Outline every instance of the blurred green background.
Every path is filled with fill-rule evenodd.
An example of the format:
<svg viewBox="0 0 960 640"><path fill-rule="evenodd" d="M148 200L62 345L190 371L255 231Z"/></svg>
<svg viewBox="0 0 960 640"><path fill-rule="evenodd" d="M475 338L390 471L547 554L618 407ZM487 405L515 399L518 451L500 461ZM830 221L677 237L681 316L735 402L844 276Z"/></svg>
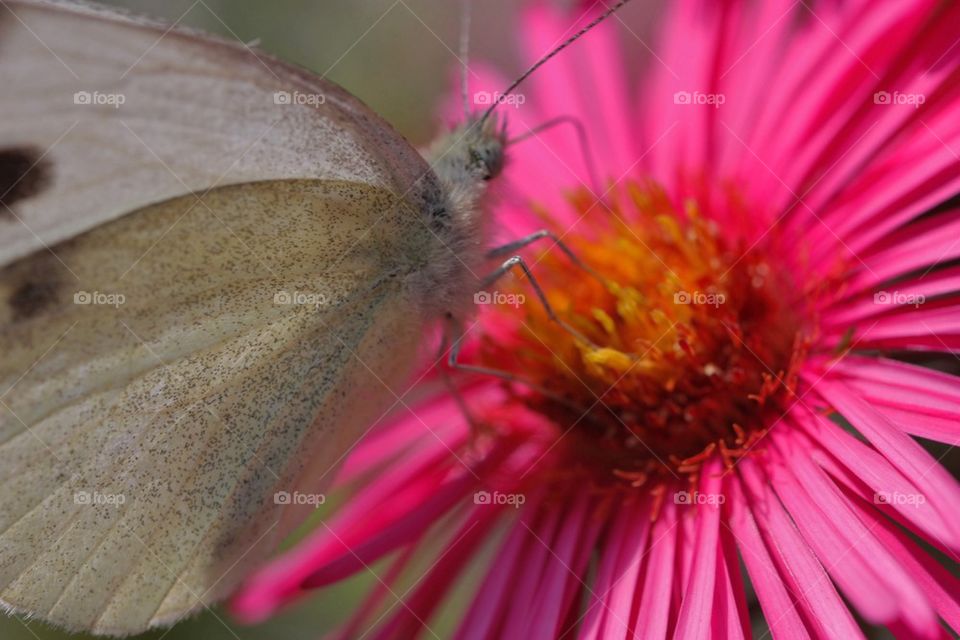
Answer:
<svg viewBox="0 0 960 640"><path fill-rule="evenodd" d="M328 77L355 94L418 144L427 141L438 128L432 117L434 103L444 90L456 63L454 52L458 50L460 3L455 0L257 0L101 0L103 4L110 4L249 43L257 42L262 49ZM519 0L474 0L471 55L500 63L511 72L518 69L515 43L509 28L521 4Z"/></svg>

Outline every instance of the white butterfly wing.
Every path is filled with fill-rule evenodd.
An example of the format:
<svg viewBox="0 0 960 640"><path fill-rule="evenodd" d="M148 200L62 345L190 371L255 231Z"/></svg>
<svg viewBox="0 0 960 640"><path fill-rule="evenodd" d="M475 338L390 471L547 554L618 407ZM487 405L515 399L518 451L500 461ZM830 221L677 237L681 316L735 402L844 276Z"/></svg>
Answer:
<svg viewBox="0 0 960 640"><path fill-rule="evenodd" d="M413 184L429 170L420 155L382 119L336 85L239 43L222 41L80 4L33 0L7 0L0 7L0 264L151 203L216 186L260 180L306 178L353 180L393 190L419 205L424 185Z"/></svg>
<svg viewBox="0 0 960 640"><path fill-rule="evenodd" d="M335 86L243 48L88 9L38 1L6 0L0 14L0 405L0 604L72 629L124 635L168 623L224 597L303 515L274 501L275 491L320 492L345 448L395 399L383 385L397 385L412 359L422 324L419 301L410 300L403 280L424 258L423 209L436 198L435 179L415 150L376 116ZM274 104L276 91L324 96L324 103ZM90 103L72 100L76 91L91 93ZM110 96L124 95L123 105L109 105Z"/></svg>
<svg viewBox="0 0 960 640"><path fill-rule="evenodd" d="M0 487L0 601L68 628L125 634L174 620L223 596L289 530L274 492L316 492L318 474L328 480L340 454L394 397L382 385L396 383L413 357L420 321L399 283L410 248L409 210L391 207L391 194L353 182L281 181L223 187L208 193L200 204L190 195L146 208L56 246L55 255L42 251L0 270L0 354Z"/></svg>

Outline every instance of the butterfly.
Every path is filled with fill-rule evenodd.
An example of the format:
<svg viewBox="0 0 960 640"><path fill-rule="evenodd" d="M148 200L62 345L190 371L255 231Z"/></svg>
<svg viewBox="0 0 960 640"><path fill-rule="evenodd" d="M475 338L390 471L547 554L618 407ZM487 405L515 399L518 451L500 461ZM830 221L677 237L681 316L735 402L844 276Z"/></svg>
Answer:
<svg viewBox="0 0 960 640"><path fill-rule="evenodd" d="M324 490L349 446L397 400L394 392L415 362L427 326L440 317L456 322L468 315L476 271L489 259L482 203L487 183L501 172L507 140L491 111L470 117L423 156L363 103L329 81L242 45L89 5L45 0L6 0L0 15L0 501L0 602L7 611L28 614L74 631L124 635L172 623L227 596L318 502L290 498ZM518 264L504 261L498 275Z"/></svg>

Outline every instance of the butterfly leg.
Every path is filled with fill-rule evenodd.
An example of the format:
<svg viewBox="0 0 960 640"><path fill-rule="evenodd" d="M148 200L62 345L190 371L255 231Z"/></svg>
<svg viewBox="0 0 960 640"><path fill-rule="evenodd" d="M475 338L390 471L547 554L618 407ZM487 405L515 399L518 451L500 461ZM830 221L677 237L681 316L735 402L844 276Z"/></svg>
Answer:
<svg viewBox="0 0 960 640"><path fill-rule="evenodd" d="M461 324L454 319L452 315L448 313L446 319L436 359L437 364L445 359L449 367L441 367L441 378L451 396L470 427L471 431L475 436L479 433L478 422L466 403L458 387L454 382L450 373L451 368L455 369L460 368L456 360L460 350L461 342L465 334Z"/></svg>
<svg viewBox="0 0 960 640"><path fill-rule="evenodd" d="M468 332L464 327L462 323L451 315L447 315L441 354L447 351L447 364L451 369L481 375L491 376L509 383L517 383L532 389L560 403L576 408L567 400L547 389L512 373L501 370L486 367L464 364L458 361L463 342ZM473 428L476 425L459 392L448 378L446 379L461 408ZM446 347L450 345L448 353Z"/></svg>
<svg viewBox="0 0 960 640"><path fill-rule="evenodd" d="M578 267L605 286L607 285L607 280L600 274L580 260L578 256L552 231L546 229L542 229L524 237L492 249L485 255L489 258L498 258L526 247L544 238L550 238L559 249Z"/></svg>
<svg viewBox="0 0 960 640"><path fill-rule="evenodd" d="M523 258L518 255L514 255L509 258L483 281L480 288L484 289L498 281L515 267L519 266L530 283L538 300L550 319L560 325L565 331L578 340L592 346L596 346L592 341L557 315L547 299L541 287Z"/></svg>
<svg viewBox="0 0 960 640"><path fill-rule="evenodd" d="M461 321L448 313L440 353L447 353L447 363L449 368L464 372L495 377L508 383L517 383L528 387L560 403L570 405L569 401L540 386L512 373L496 369L460 363L458 359L467 333ZM513 255L502 263L497 269L482 281L480 289L484 289L498 281L518 265L528 279L539 301L551 320L555 321L566 331L582 342L596 346L588 338L557 316L527 264L521 256ZM607 283L600 275L585 264L558 238L550 230L542 230L510 243L494 249L486 255L490 258L495 258L518 250L546 237L551 238L572 261L602 283ZM472 416L455 387L449 379L445 379L471 426L475 425Z"/></svg>

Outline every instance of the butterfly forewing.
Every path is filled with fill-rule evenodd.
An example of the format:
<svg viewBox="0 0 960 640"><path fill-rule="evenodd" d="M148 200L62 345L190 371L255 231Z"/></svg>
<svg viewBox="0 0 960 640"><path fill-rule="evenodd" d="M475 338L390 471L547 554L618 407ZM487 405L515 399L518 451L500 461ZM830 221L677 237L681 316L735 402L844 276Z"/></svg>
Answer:
<svg viewBox="0 0 960 640"><path fill-rule="evenodd" d="M419 178L430 173L422 157L383 120L335 84L239 43L222 41L77 3L36 0L6 0L0 8L0 264L152 203L218 186L261 180L304 178L354 181L384 188L418 206L435 186Z"/></svg>

